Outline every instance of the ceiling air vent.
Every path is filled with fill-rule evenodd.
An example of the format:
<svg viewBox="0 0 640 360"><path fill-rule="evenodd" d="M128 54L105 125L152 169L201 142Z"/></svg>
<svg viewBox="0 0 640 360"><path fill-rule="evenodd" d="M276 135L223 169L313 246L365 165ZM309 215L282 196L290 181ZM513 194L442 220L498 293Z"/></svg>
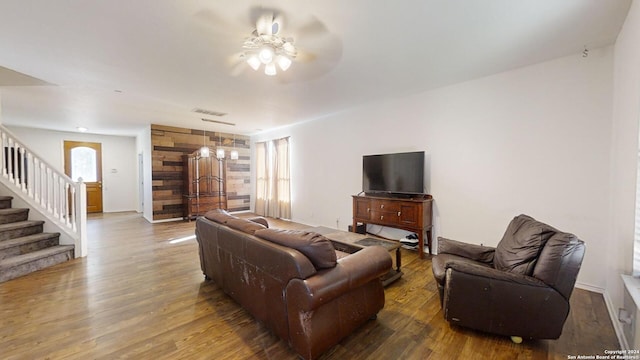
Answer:
<svg viewBox="0 0 640 360"><path fill-rule="evenodd" d="M208 110L199 108L195 108L191 111L198 113L215 116L217 116L219 117L227 115L227 113L220 112L216 111Z"/></svg>

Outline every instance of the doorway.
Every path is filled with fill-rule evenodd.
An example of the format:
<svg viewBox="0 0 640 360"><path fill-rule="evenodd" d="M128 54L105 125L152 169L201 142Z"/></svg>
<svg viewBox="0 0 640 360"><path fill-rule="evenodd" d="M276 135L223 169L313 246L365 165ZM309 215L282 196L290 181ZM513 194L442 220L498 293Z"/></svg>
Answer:
<svg viewBox="0 0 640 360"><path fill-rule="evenodd" d="M87 195L86 193L87 209L87 213L101 213L103 209L102 182L102 176L101 143L64 141L64 161L65 173L75 181L81 178L86 185Z"/></svg>

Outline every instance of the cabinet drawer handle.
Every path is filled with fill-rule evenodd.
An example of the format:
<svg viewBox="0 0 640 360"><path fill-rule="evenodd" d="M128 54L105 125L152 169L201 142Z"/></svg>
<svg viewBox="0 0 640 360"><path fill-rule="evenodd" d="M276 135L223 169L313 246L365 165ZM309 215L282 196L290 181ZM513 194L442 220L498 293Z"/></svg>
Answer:
<svg viewBox="0 0 640 360"><path fill-rule="evenodd" d="M380 220L383 220L384 216L382 216L381 215Z"/></svg>
<svg viewBox="0 0 640 360"><path fill-rule="evenodd" d="M367 212L370 212L370 208L367 208Z"/></svg>
<svg viewBox="0 0 640 360"><path fill-rule="evenodd" d="M401 213L400 210L397 214L399 218L401 214Z"/></svg>
<svg viewBox="0 0 640 360"><path fill-rule="evenodd" d="M384 208L384 204L381 204L380 207L382 210Z"/></svg>

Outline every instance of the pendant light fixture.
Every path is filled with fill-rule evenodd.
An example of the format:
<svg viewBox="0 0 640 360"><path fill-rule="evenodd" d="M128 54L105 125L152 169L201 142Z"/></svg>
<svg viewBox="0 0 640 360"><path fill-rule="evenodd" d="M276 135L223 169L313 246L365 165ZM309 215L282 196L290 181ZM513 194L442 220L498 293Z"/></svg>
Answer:
<svg viewBox="0 0 640 360"><path fill-rule="evenodd" d="M237 150L235 148L235 134L233 134L233 148L230 153L230 159L234 160L238 160L239 156L239 154Z"/></svg>
<svg viewBox="0 0 640 360"><path fill-rule="evenodd" d="M222 147L221 134L219 131L219 143L216 152L216 158L219 160L221 160L225 158L225 151Z"/></svg>
<svg viewBox="0 0 640 360"><path fill-rule="evenodd" d="M206 130L203 130L203 147L200 148L200 157L207 158L210 156L210 150L208 146L206 146Z"/></svg>

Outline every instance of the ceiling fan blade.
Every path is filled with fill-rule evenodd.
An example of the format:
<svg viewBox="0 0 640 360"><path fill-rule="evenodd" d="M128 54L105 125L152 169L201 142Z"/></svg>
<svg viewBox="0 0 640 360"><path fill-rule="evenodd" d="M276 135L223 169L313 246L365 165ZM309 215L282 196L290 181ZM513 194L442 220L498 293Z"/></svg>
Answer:
<svg viewBox="0 0 640 360"><path fill-rule="evenodd" d="M237 77L244 73L244 72L247 68L247 64L245 61L241 61L232 66L229 74L233 77Z"/></svg>
<svg viewBox="0 0 640 360"><path fill-rule="evenodd" d="M298 52L296 59L301 62L319 62L336 64L342 56L342 42L338 36L327 33L323 36L312 39L301 39L296 45Z"/></svg>
<svg viewBox="0 0 640 360"><path fill-rule="evenodd" d="M243 52L239 52L231 55L227 58L227 65L230 69L229 74L234 77L241 75L247 67L246 56Z"/></svg>
<svg viewBox="0 0 640 360"><path fill-rule="evenodd" d="M312 16L309 20L295 27L295 31L293 31L297 37L309 37L322 36L328 34L329 32L328 28L319 20L315 17Z"/></svg>
<svg viewBox="0 0 640 360"><path fill-rule="evenodd" d="M278 73L280 83L289 83L312 80L330 72L338 65L342 56L342 43L339 37L329 34L325 35L302 43L298 48L297 56L294 60L295 64L285 73L281 77Z"/></svg>
<svg viewBox="0 0 640 360"><path fill-rule="evenodd" d="M208 26L212 30L219 34L224 35L231 34L244 33L245 29L237 24L233 23L229 21L225 17L221 16L213 11L209 9L203 9L194 14L194 18L203 24Z"/></svg>
<svg viewBox="0 0 640 360"><path fill-rule="evenodd" d="M232 66L240 62L242 62L246 61L244 52L237 52L227 57L227 64L230 66Z"/></svg>
<svg viewBox="0 0 640 360"><path fill-rule="evenodd" d="M331 34L327 27L321 21L313 16L298 24L292 32L294 43L297 49L297 53L295 61L302 63L319 62L325 64L330 64L335 65L342 55L342 41L335 35ZM324 66L318 63L318 66L322 67Z"/></svg>
<svg viewBox="0 0 640 360"><path fill-rule="evenodd" d="M294 60L294 61L304 63L308 63L314 61L317 57L316 55L310 52L304 50L298 49L297 50L297 54Z"/></svg>

